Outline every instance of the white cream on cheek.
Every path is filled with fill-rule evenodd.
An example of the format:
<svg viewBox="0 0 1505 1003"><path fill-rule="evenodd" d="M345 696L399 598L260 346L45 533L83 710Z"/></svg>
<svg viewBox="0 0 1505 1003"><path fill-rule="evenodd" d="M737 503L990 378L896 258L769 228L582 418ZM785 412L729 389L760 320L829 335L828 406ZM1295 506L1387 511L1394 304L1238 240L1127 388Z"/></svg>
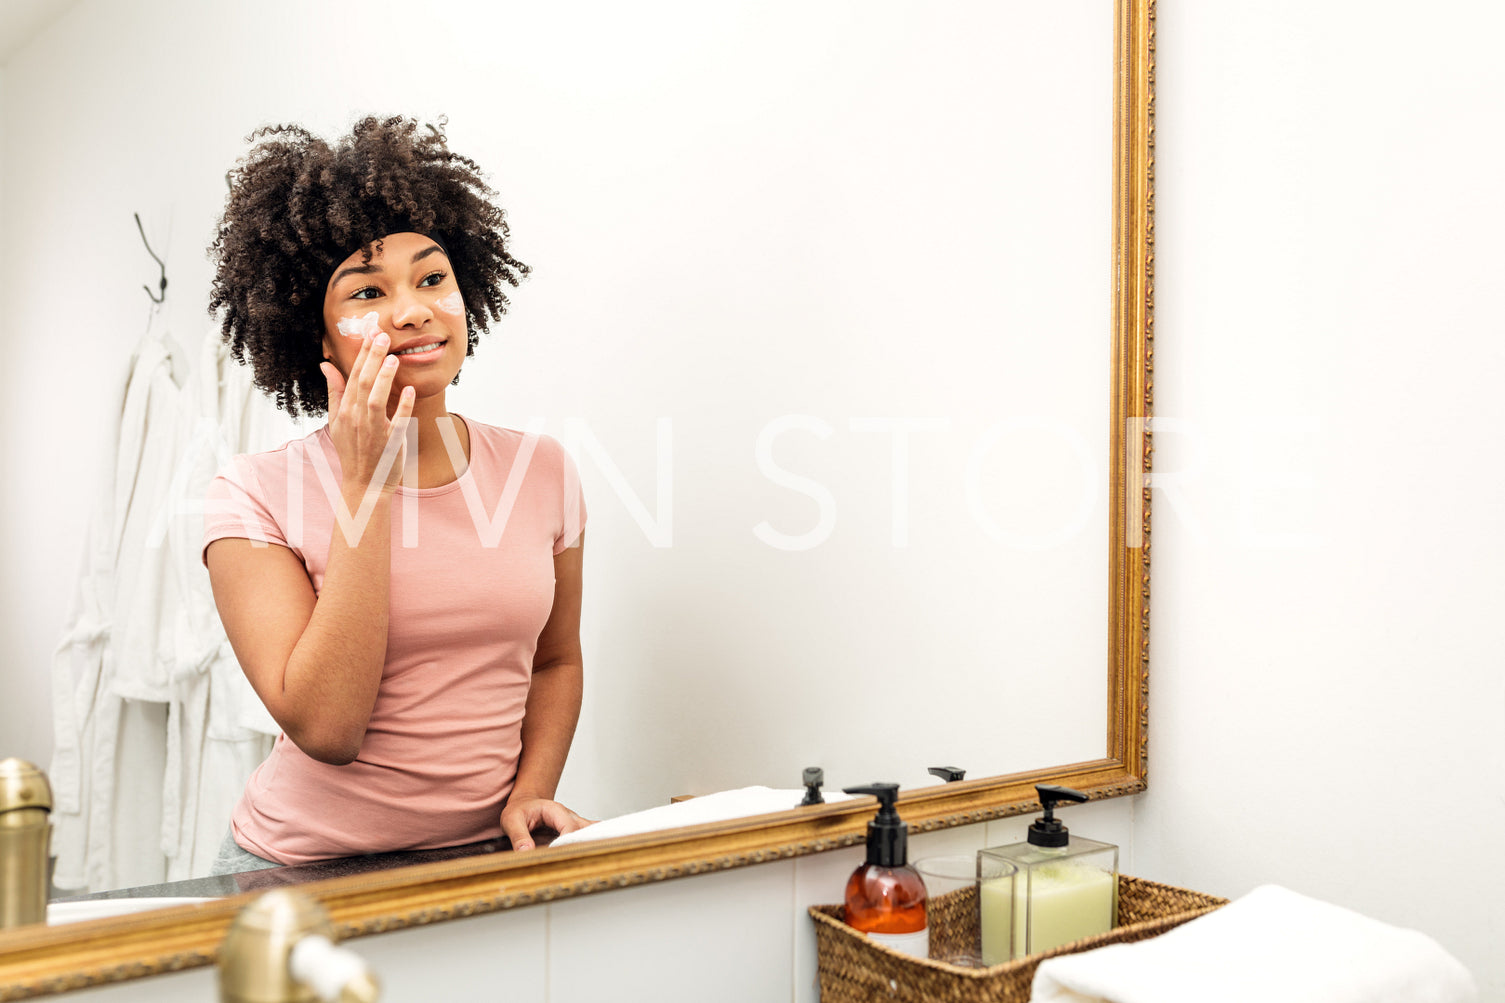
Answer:
<svg viewBox="0 0 1505 1003"><path fill-rule="evenodd" d="M351 318L343 318L337 321L336 327L340 334L353 339L360 340L366 337L374 337L380 332L379 321L379 315L377 311L372 311L362 316Z"/></svg>
<svg viewBox="0 0 1505 1003"><path fill-rule="evenodd" d="M436 306L441 310L452 315L460 315L464 310L464 303L460 292L456 290L436 301Z"/></svg>

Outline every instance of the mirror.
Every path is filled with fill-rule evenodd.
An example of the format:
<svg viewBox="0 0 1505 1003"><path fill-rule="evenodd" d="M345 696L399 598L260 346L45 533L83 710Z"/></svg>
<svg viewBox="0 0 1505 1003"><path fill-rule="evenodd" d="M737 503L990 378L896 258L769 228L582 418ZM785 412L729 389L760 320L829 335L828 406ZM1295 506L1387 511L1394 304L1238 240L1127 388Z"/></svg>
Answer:
<svg viewBox="0 0 1505 1003"><path fill-rule="evenodd" d="M451 143L492 172L522 257L536 269L457 387L456 410L504 424L535 417L578 452L591 506L587 570L586 670L595 682L561 796L605 815L734 785L794 786L800 767L819 762L835 783L886 776L916 788L926 766L955 761L977 780L914 791L905 814L921 830L1024 811L1044 776L1107 796L1143 789L1145 571L1141 509L1149 334L1149 3L1076 5L847 6L769 16L767 6L652 6L572 24L571 61L535 43L550 28L545 11L455 7L447 74L364 74L397 8L349 35L284 37L279 26L307 14L189 5L147 30L113 5L84 3L58 23L73 48L44 53L64 71L100 64L119 92L22 105L27 56L8 68L6 138L47 137L57 154L7 162L6 232L35 238L5 251L13 273L37 276L42 295L21 307L28 331L48 328L47 303L77 332L71 358L109 361L68 371L67 408L58 408L56 356L18 363L19 418L47 414L74 438L93 442L146 310L136 275L147 264L128 213L139 209L172 280L159 320L196 344L209 267L199 258L248 124L292 119L327 134L348 126L349 107L447 111ZM359 932L825 849L860 839L862 813L838 806L537 853L446 862L316 886L338 921ZM0 935L0 976L24 963L28 980L167 966L130 945L168 934L180 960L213 946L236 900L193 911L170 910L63 931L16 931ZM11 500L34 515L15 547L14 582L58 562L45 543L88 519L89 483L35 438L14 456L74 488L24 487ZM8 612L17 636L56 620L73 582L54 573ZM872 729L897 692L936 733L904 750ZM1063 692L1079 710L1033 732L1025 708ZM171 43L197 61L153 69L128 56L144 46ZM269 57L301 72L238 88ZM229 55L193 44L199 36L240 40ZM1051 108L1053 94L1089 102L1072 115ZM766 722L783 720L795 739L769 741ZM587 777L581 767L611 760L622 773ZM43 665L54 636L21 652ZM83 276L45 263L86 259ZM1020 151L1072 150L1038 161ZM61 186L70 198L27 200ZM668 724L641 724L666 707Z"/></svg>

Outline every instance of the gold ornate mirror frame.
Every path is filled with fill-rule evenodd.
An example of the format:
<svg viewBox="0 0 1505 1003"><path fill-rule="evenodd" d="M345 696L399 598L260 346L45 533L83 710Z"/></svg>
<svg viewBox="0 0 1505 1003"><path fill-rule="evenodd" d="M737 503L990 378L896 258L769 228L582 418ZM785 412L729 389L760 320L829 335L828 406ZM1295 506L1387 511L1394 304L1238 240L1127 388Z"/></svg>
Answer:
<svg viewBox="0 0 1505 1003"><path fill-rule="evenodd" d="M928 831L1036 811L1034 784L1064 783L1100 799L1136 793L1146 788L1147 633L1149 505L1144 475L1151 463L1147 428L1152 390L1154 0L1115 0L1113 149L1112 386L1110 465L1108 712L1105 758L928 788L902 798L903 815L915 831ZM344 936L356 936L808 854L861 842L872 806L863 800L521 854L497 854L415 866L300 886L326 906ZM21 999L210 964L229 923L254 892L225 899L67 926L23 928L0 934L0 1000Z"/></svg>

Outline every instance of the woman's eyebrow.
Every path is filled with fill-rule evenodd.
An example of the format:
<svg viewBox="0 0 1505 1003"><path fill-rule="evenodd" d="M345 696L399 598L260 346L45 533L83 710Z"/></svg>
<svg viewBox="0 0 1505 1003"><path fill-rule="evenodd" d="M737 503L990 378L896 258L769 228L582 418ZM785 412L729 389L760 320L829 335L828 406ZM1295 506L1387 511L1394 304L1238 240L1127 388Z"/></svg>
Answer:
<svg viewBox="0 0 1505 1003"><path fill-rule="evenodd" d="M330 280L331 287L344 277L351 274L373 274L381 271L381 267L372 263L364 265L348 267L337 272ZM443 253L443 249L436 244L428 247L416 253L411 260L411 263L415 263L434 253Z"/></svg>
<svg viewBox="0 0 1505 1003"><path fill-rule="evenodd" d="M344 277L351 274L372 274L381 271L380 267L374 264L365 264L367 265L354 266L348 267L339 271L331 278L330 284L332 286L337 283Z"/></svg>

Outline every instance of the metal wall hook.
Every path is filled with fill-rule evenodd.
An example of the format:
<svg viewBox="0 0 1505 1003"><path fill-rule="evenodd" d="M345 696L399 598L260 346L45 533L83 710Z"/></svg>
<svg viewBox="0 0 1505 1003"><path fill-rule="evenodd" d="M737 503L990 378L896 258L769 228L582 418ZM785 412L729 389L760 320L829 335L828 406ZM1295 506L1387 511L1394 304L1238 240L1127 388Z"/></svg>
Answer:
<svg viewBox="0 0 1505 1003"><path fill-rule="evenodd" d="M159 285L159 295L154 295L148 286L142 286L154 303L160 304L165 301L165 291L167 287L167 280L165 272L165 264L159 256L152 250L144 232L144 228L139 217L139 213L132 213L143 242L148 252L158 264L161 275Z"/></svg>

